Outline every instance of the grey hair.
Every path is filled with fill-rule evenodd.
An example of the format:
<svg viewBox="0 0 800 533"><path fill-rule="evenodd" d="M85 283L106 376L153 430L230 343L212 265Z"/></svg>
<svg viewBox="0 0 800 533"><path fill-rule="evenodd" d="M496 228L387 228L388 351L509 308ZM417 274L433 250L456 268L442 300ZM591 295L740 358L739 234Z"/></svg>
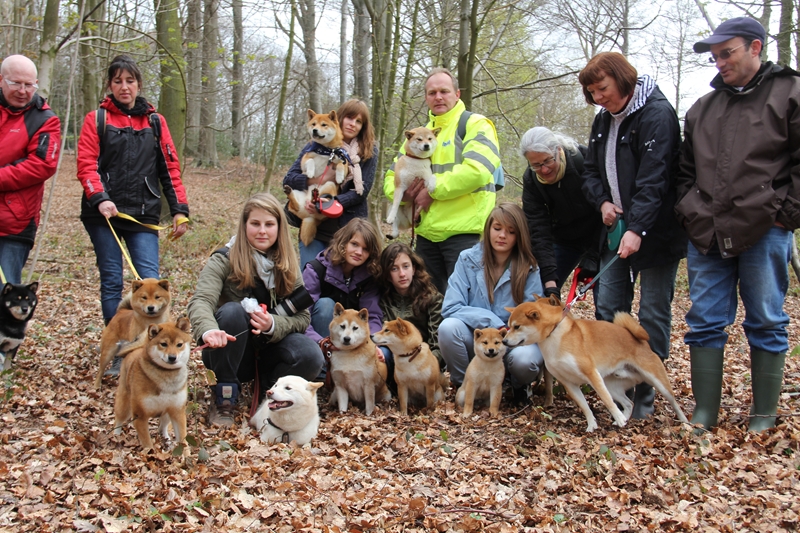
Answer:
<svg viewBox="0 0 800 533"><path fill-rule="evenodd" d="M573 139L565 135L553 132L547 128L543 127L535 127L528 130L522 137L520 143L520 153L524 157L527 152L534 152L547 153L552 156L556 155L558 147L564 148L564 151L575 155L578 151L578 143Z"/></svg>

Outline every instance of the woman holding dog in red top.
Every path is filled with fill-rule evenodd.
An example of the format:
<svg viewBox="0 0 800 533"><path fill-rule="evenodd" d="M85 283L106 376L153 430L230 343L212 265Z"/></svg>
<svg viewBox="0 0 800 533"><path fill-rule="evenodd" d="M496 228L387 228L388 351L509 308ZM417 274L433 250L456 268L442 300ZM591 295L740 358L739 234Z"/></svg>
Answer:
<svg viewBox="0 0 800 533"><path fill-rule="evenodd" d="M348 167L348 173L337 197L344 209L342 216L334 219L328 219L318 226L315 239L307 246L300 242L299 247L301 267L313 259L327 247L336 232L354 218L366 218L368 214L367 197L374 183L378 151L368 109L365 103L355 98L343 103L336 111L344 142L344 147L353 165ZM314 143L309 142L302 150L297 159L284 177L283 184L297 190L307 190L309 186L315 184L302 172L301 163L303 156L311 150ZM334 169L328 169L319 180L319 184L334 180ZM299 219L287 211L290 224L299 228ZM312 210L313 206L307 206L308 211Z"/></svg>

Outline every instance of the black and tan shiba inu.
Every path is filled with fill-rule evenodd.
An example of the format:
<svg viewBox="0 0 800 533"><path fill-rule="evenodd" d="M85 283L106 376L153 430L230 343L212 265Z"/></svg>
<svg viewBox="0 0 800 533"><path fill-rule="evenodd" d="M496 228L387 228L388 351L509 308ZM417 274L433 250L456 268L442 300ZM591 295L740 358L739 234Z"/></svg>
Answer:
<svg viewBox="0 0 800 533"><path fill-rule="evenodd" d="M38 288L38 281L27 285L7 283L4 286L0 295L0 365L4 371L11 368L12 362L20 345L24 340L27 327L32 317L38 302L37 292Z"/></svg>

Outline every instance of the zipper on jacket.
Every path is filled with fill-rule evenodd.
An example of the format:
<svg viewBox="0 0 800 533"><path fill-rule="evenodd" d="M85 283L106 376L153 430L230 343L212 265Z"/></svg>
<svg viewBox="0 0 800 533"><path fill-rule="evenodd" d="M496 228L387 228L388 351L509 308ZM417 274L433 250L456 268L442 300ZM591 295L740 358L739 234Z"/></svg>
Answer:
<svg viewBox="0 0 800 533"><path fill-rule="evenodd" d="M143 202L141 209L141 215L144 215L145 213L145 205Z"/></svg>
<svg viewBox="0 0 800 533"><path fill-rule="evenodd" d="M168 155L170 159L170 161L174 161L170 146L168 143L166 146Z"/></svg>

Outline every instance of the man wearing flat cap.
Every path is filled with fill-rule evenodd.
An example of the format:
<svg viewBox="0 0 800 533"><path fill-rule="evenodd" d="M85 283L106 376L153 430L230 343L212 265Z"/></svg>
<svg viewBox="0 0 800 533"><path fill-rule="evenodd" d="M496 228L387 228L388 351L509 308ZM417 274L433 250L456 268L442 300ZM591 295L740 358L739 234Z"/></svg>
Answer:
<svg viewBox="0 0 800 533"><path fill-rule="evenodd" d="M764 28L754 19L739 17L721 23L711 36L694 44L695 53L709 53L719 72L711 83L713 91L699 99L686 114L685 139L679 164L677 215L690 237L687 264L692 305L686 317L689 329L684 342L690 346L692 387L696 403L691 422L708 429L717 424L721 396L724 347L728 338L726 330L736 317L737 287L746 311L743 327L750 347L752 396L749 431L761 431L774 427L788 342L789 317L782 308L788 285L788 264L790 260L792 232L800 226L800 73L760 59L766 37Z"/></svg>

